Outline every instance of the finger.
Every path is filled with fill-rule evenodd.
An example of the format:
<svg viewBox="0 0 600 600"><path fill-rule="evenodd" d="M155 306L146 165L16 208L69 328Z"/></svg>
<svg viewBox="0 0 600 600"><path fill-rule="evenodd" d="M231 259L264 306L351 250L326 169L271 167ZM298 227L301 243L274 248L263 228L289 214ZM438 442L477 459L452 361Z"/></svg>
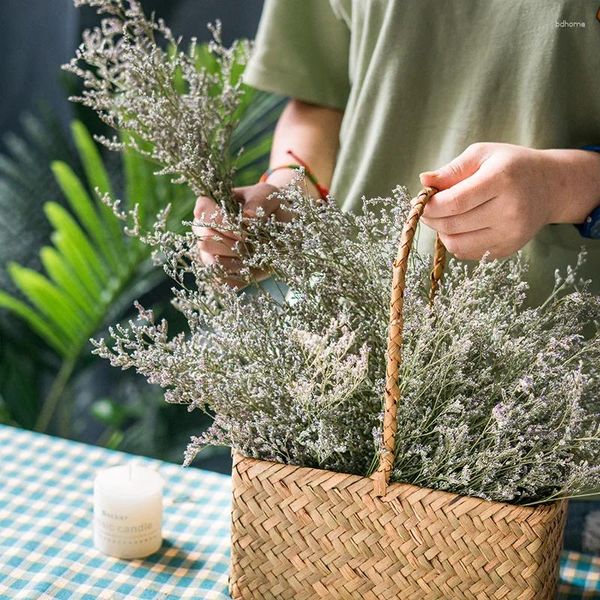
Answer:
<svg viewBox="0 0 600 600"><path fill-rule="evenodd" d="M214 200L207 196L201 196L196 199L196 201L193 212L195 218L199 220L206 220L220 218L222 217L220 208Z"/></svg>
<svg viewBox="0 0 600 600"><path fill-rule="evenodd" d="M447 217L433 218L423 216L422 221L431 228L441 234L453 235L475 231L489 227L492 228L497 224L502 215L498 214L499 210L497 198L494 198L485 202L471 210L459 215L452 215Z"/></svg>
<svg viewBox="0 0 600 600"><path fill-rule="evenodd" d="M279 222L283 223L287 223L293 221L297 213L293 210L286 208L280 204L276 210L274 214L275 219Z"/></svg>
<svg viewBox="0 0 600 600"><path fill-rule="evenodd" d="M493 230L488 228L475 231L453 235L440 234L440 238L446 249L458 259L467 260L480 260L487 252L491 258L499 258L505 255L501 250L502 246L501 241L494 236Z"/></svg>
<svg viewBox="0 0 600 600"><path fill-rule="evenodd" d="M457 157L445 165L433 171L424 172L419 175L422 185L434 187L440 190L443 190L455 185L475 173L483 161L486 155L486 144L473 144L468 147Z"/></svg>
<svg viewBox="0 0 600 600"><path fill-rule="evenodd" d="M193 212L195 220L205 223L215 224L216 226L224 224L224 217L222 209L212 198L206 196L202 196L197 198ZM239 239L239 236L235 232L222 230L224 231L218 231L219 234L234 239ZM196 226L193 229L195 233L203 227Z"/></svg>
<svg viewBox="0 0 600 600"><path fill-rule="evenodd" d="M228 256L219 255L214 256L216 263L222 266L228 275L239 275L243 267L242 259Z"/></svg>
<svg viewBox="0 0 600 600"><path fill-rule="evenodd" d="M197 246L201 248L208 244L211 248L214 247L213 242L221 245L221 247L228 248L233 248L240 242L241 238L232 232L224 232L217 229L202 226L192 225L192 230L198 239ZM226 235L226 233L230 233L232 235Z"/></svg>
<svg viewBox="0 0 600 600"><path fill-rule="evenodd" d="M280 191L277 187L266 183L240 188L235 188L234 191L244 206L243 212L246 217L251 218L255 218L260 211L266 220L273 215L278 222L288 222L293 220L294 216L293 212L283 207L279 198L273 195Z"/></svg>
<svg viewBox="0 0 600 600"><path fill-rule="evenodd" d="M243 275L232 275L225 278L224 281L228 285L237 289L244 287L251 283L258 283L265 280L270 276L270 272L266 270L251 269L251 276Z"/></svg>
<svg viewBox="0 0 600 600"><path fill-rule="evenodd" d="M200 259L205 266L212 266L217 264L221 265L228 274L236 275L240 273L242 268L243 264L240 258L227 256L215 255L206 251L200 250Z"/></svg>
<svg viewBox="0 0 600 600"><path fill-rule="evenodd" d="M275 186L265 183L261 183L251 186L243 187L234 189L234 194L243 204L243 215L249 218L256 218L260 213L265 218L267 218L278 210L281 203L279 199L274 196L279 190Z"/></svg>
<svg viewBox="0 0 600 600"><path fill-rule="evenodd" d="M482 168L473 175L451 187L434 194L426 205L423 213L426 218L437 219L457 215L463 215L468 212L496 197L496 191L493 178Z"/></svg>
<svg viewBox="0 0 600 600"><path fill-rule="evenodd" d="M199 252L199 256L202 263L206 266L210 266L216 263L216 256L211 253L205 251L200 249Z"/></svg>
<svg viewBox="0 0 600 600"><path fill-rule="evenodd" d="M266 219L278 210L280 206L280 200L271 195L279 190L268 184L263 184L259 186L254 186L244 198L244 205L243 212L244 216L251 218L256 218L260 213Z"/></svg>
<svg viewBox="0 0 600 600"><path fill-rule="evenodd" d="M234 288L238 289L247 285L247 280L239 274L240 272L241 265L230 264L229 269L225 269L229 274L219 279L221 282ZM212 266L221 261L213 255L208 253L203 253L201 250L200 257L205 266Z"/></svg>
<svg viewBox="0 0 600 600"><path fill-rule="evenodd" d="M243 251L243 249L239 246L237 242L228 238L216 239L213 236L208 238L202 239L197 243L199 250L215 255L222 256L240 257Z"/></svg>

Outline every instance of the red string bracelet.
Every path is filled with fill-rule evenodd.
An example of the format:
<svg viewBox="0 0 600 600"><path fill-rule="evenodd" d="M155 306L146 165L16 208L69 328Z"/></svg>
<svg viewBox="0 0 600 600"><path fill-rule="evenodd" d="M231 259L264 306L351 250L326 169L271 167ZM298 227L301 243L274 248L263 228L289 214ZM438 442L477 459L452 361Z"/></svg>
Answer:
<svg viewBox="0 0 600 600"><path fill-rule="evenodd" d="M285 169L297 169L304 168L304 173L308 180L314 185L318 192L321 199L326 200L329 194L329 189L318 182L318 180L306 162L304 161L290 149L286 151L291 157L297 161L297 163L283 164L266 170L260 178L259 182L266 182L269 176L275 171Z"/></svg>

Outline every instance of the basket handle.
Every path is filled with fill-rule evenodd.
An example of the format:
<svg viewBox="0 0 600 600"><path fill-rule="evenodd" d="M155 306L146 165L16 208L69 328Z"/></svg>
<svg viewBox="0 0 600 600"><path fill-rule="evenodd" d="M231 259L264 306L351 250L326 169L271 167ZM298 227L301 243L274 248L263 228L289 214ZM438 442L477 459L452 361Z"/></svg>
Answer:
<svg viewBox="0 0 600 600"><path fill-rule="evenodd" d="M380 453L378 470L372 475L377 496L385 496L393 465L395 452L395 436L397 428L397 408L400 395L398 379L403 338L403 310L406 272L408 268L408 260L418 222L428 201L438 191L434 188L426 187L412 200L409 214L403 228L396 258L393 264L393 270L387 350L384 420L383 425L383 445ZM436 237L429 298L432 303L445 267L446 250L438 235Z"/></svg>

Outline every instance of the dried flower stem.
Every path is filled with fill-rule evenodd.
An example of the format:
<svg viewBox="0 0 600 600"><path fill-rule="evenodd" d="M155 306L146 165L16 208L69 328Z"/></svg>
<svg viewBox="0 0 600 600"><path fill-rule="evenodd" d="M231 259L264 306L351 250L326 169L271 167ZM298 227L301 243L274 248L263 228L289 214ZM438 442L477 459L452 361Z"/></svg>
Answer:
<svg viewBox="0 0 600 600"><path fill-rule="evenodd" d="M181 39L176 39L163 20L145 17L139 0L75 0L75 6L93 6L103 17L100 26L85 31L75 57L62 68L82 78L84 88L82 95L70 99L93 109L104 122L122 134L121 139L98 136L98 140L112 150L131 148L157 163L162 168L156 173L172 175L174 183L186 183L197 196L206 195L213 197L229 214L236 214L240 206L231 196L235 165L228 152L232 133L238 121L239 108L244 92L240 75L249 54L249 45L245 42L235 42L231 48L223 47L219 22L212 28L213 40L208 46L209 58L203 66L199 62L201 52L193 38L186 53L180 49Z"/></svg>

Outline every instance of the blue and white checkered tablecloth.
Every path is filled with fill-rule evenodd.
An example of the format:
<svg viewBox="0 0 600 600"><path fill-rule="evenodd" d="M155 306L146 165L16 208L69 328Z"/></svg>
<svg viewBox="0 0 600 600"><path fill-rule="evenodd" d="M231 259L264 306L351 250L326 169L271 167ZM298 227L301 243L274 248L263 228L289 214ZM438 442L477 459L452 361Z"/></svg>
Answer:
<svg viewBox="0 0 600 600"><path fill-rule="evenodd" d="M170 600L192 598L199 600L226 600L229 556L230 481L229 477L77 443L0 425L0 600ZM123 463L132 460L158 469L166 482L163 531L164 542L160 551L145 560L120 560L105 556L94 549L92 537L92 492L94 475L98 469ZM600 559L570 552L563 554L559 600L600 599Z"/></svg>
<svg viewBox="0 0 600 600"><path fill-rule="evenodd" d="M228 598L227 587L229 560L230 477L113 451L7 427L0 425L0 600L174 600L190 598L202 600L224 600ZM121 560L108 557L95 550L92 537L93 497L93 480L97 470L131 460L158 469L166 483L163 529L164 542L160 551L148 558L139 560Z"/></svg>

